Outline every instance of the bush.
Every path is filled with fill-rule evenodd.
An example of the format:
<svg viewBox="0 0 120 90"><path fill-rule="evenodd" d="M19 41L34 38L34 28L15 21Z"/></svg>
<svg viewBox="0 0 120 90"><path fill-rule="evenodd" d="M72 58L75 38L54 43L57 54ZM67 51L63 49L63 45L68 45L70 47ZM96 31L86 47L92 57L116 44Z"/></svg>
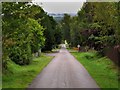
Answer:
<svg viewBox="0 0 120 90"><path fill-rule="evenodd" d="M29 44L27 44L23 47L25 48L21 47L15 46L11 52L9 56L11 60L15 62L17 64L21 65L25 65L30 63L32 59L31 49Z"/></svg>

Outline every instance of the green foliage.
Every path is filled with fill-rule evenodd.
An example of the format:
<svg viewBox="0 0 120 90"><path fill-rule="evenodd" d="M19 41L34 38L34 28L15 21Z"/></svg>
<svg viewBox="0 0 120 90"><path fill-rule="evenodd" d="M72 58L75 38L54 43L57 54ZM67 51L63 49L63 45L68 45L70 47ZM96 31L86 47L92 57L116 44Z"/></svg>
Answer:
<svg viewBox="0 0 120 90"><path fill-rule="evenodd" d="M59 32L60 32L60 30L57 29L59 29L58 27L59 25L58 26L56 22L53 18L53 17L50 16L42 10L40 11L42 12L35 15L35 19L38 20L39 24L41 24L45 30L44 30L43 34L44 33L45 40L45 44L42 48L42 51L51 51L52 49L53 47L54 49L54 45L55 46L61 42L61 34L60 36L61 33L57 33ZM59 40L57 43L56 41L59 39ZM57 32L57 30L58 30L59 31Z"/></svg>
<svg viewBox="0 0 120 90"><path fill-rule="evenodd" d="M56 26L55 35L54 33L55 41L55 45L60 44L61 44L62 36L61 24L58 23Z"/></svg>
<svg viewBox="0 0 120 90"><path fill-rule="evenodd" d="M31 48L33 53L37 52L38 50L44 46L45 37L43 36L44 28L37 22L35 21L37 20L31 19L30 18L28 22L30 22L26 25L30 28L28 29L31 30L32 34L30 35L31 37L31 42L30 40Z"/></svg>
<svg viewBox="0 0 120 90"><path fill-rule="evenodd" d="M61 30L59 26L51 16L47 15L41 7L37 5L31 4L27 2L3 2L2 5L2 17L3 33L2 31L3 45L3 68L7 68L7 63L10 59L11 60L18 64L23 65L30 64L32 60L32 54L38 52L40 49L45 50L52 50L53 47L57 46L57 44L61 43Z"/></svg>
<svg viewBox="0 0 120 90"><path fill-rule="evenodd" d="M62 21L61 20L62 30L62 38L63 40L67 40L67 41L69 44L71 39L70 34L70 23L71 19L70 15L66 14L64 14L64 17Z"/></svg>
<svg viewBox="0 0 120 90"><path fill-rule="evenodd" d="M63 31L61 32L66 33L63 39L69 40L69 43L71 43L71 46L76 47L79 43L82 46L89 46L89 48L94 48L94 49L103 53L104 48L109 47L114 47L115 45L119 45L120 43L119 21L120 16L119 15L120 8L120 3L118 2L87 2L83 4L83 6L79 12L78 10L78 15L73 17L65 16L63 20L63 23L61 24L63 28L62 29ZM66 31L70 30L69 31L69 32Z"/></svg>
<svg viewBox="0 0 120 90"><path fill-rule="evenodd" d="M37 20L34 19L34 17L36 14L41 12L41 10L38 6L32 5L32 6L27 3L22 2L16 3L10 2L5 2L1 4L3 5L2 10L3 17L2 15L3 21L2 19L3 29L2 35L3 41L3 60L3 67L6 67L8 59L7 58L11 59L13 61L18 64L22 65L29 64L31 62L32 58L32 53L34 53L38 51L44 44L45 39L43 35L44 28L39 24ZM32 11L32 13L28 12L31 11Z"/></svg>
<svg viewBox="0 0 120 90"><path fill-rule="evenodd" d="M28 44L23 44L23 45L19 47L17 46L12 47L11 52L10 54L9 52L9 58L16 63L22 65L29 64L31 62L32 58L30 45Z"/></svg>
<svg viewBox="0 0 120 90"><path fill-rule="evenodd" d="M94 34L93 30L98 32L100 33L94 36L96 37L97 35L97 37L101 36L99 37L108 37L112 35L113 35L118 36L116 35L115 35L115 31L117 31L116 27L117 27L116 25L118 24L117 19L118 16L117 11L117 7L114 5L117 4L112 2L110 3L101 3L95 2L97 3L92 3L88 2L90 3L85 3L84 6L85 8L89 7L91 9L82 9L85 10L85 11L88 16L85 18L87 18L86 21L87 19L86 23L87 22L89 21L90 23L87 25L89 25L89 29L91 29L91 34ZM109 47L109 45L111 43L108 42L106 42ZM91 22L89 20L91 18L92 18L91 21ZM109 38L105 38L108 40L109 40ZM101 46L105 46L107 45L103 45ZM115 40L115 38L112 39Z"/></svg>
<svg viewBox="0 0 120 90"><path fill-rule="evenodd" d="M45 13L46 14L40 15L39 14L38 18L42 17L41 22L40 22L43 27L45 28L44 35L46 39L45 41L45 45L42 49L42 51L51 51L57 44L61 43L61 31L59 25L58 26L56 22L53 18L53 17L50 16Z"/></svg>
<svg viewBox="0 0 120 90"><path fill-rule="evenodd" d="M73 17L72 19L71 17L72 23L70 23L70 27L71 31L70 29L71 42L71 46L78 46L76 45L81 44L82 40L82 38L80 38L81 34L80 35L79 29L81 29L81 28L78 21L77 22L78 18L79 17Z"/></svg>

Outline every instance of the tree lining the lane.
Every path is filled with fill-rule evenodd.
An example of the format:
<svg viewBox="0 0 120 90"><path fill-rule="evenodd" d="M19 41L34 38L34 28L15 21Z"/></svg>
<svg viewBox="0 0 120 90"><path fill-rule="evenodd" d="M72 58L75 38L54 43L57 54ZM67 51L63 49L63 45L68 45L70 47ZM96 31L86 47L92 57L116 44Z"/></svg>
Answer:
<svg viewBox="0 0 120 90"><path fill-rule="evenodd" d="M65 15L62 21L61 22L63 35L62 35L64 40L68 40L67 41L71 47L77 47L78 44L86 48L93 49L97 50L101 55L105 55L105 52L106 48L117 48L115 52L120 53L119 51L120 45L120 32L119 28L120 24L119 22L120 14L119 16L120 8L120 2L85 2L83 5L82 9L79 11L78 12L76 16L72 17L68 16L70 15ZM119 58L117 61L118 62ZM113 55L112 57L114 57ZM118 55L117 57L119 57ZM65 36L66 35L68 36Z"/></svg>
<svg viewBox="0 0 120 90"><path fill-rule="evenodd" d="M56 40L60 38L60 34L55 30L59 30L59 28L57 25L56 21L45 12L44 11L40 6L28 3L29 2L17 2L19 3L13 2L3 2L2 5L2 25L3 31L2 36L3 44L2 42L3 48L3 58L2 56L3 64L3 68L6 69L7 69L7 62L10 60L14 61L16 64L23 65L27 65L31 63L33 55L31 54L38 52L40 48L43 51L48 50L52 50L52 48L56 46L60 41L59 39L59 42L55 42Z"/></svg>

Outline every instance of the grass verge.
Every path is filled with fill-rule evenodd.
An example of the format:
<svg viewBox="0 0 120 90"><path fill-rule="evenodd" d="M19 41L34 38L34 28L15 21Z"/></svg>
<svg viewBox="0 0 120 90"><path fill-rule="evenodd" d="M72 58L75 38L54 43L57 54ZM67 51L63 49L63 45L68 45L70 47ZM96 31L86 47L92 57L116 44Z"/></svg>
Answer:
<svg viewBox="0 0 120 90"><path fill-rule="evenodd" d="M75 57L87 70L97 83L100 87L100 88L104 88L101 90L104 90L106 88L118 88L118 70L115 65L114 65L112 61L105 57L99 57L96 53L95 51L90 51L88 52L79 52L81 53L76 52L72 52L72 55L75 56Z"/></svg>
<svg viewBox="0 0 120 90"><path fill-rule="evenodd" d="M7 72L4 74L3 74L2 78L3 76L2 80L3 78L3 83L2 87L5 88L27 88L28 86L32 81L42 70L52 59L54 57L42 55L41 57L37 58L36 57L30 65L22 66L20 66L11 61L8 63L9 72Z"/></svg>

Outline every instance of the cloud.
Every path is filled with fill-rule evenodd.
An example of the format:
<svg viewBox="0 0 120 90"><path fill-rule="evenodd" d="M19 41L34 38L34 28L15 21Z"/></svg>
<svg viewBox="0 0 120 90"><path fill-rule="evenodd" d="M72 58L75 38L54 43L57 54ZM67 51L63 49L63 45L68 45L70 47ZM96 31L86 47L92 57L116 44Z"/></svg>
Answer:
<svg viewBox="0 0 120 90"><path fill-rule="evenodd" d="M39 4L46 12L51 13L77 13L78 11L79 10L80 10L83 4L83 2L37 2L37 4Z"/></svg>
<svg viewBox="0 0 120 90"><path fill-rule="evenodd" d="M87 0L33 0L31 1L38 2L85 2Z"/></svg>

